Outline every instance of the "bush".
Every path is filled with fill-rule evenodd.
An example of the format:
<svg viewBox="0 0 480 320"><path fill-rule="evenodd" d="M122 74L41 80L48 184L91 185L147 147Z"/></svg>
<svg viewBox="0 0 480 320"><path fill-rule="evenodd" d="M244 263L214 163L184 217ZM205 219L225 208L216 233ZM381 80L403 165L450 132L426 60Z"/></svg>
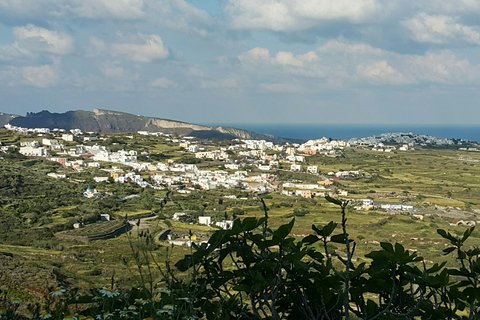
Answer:
<svg viewBox="0 0 480 320"><path fill-rule="evenodd" d="M302 217L306 215L306 214L310 213L310 211L306 209L294 209L293 213L295 215L293 216Z"/></svg>
<svg viewBox="0 0 480 320"><path fill-rule="evenodd" d="M239 208L235 207L232 212L233 215L238 216L243 215L245 214L244 210L243 210Z"/></svg>

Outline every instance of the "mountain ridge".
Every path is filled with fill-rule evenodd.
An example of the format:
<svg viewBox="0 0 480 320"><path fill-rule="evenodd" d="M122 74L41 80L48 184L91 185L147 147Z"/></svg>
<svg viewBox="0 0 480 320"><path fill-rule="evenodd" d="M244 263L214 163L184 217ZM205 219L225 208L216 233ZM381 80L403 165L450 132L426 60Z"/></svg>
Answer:
<svg viewBox="0 0 480 320"><path fill-rule="evenodd" d="M258 133L246 130L222 126L206 126L179 121L161 118L136 115L129 113L95 108L93 111L75 110L62 113L52 113L48 110L44 110L36 113L32 112L28 112L26 116L8 115L2 117L3 113L0 113L0 123L3 121L2 125L9 123L15 126L30 128L35 127L42 127L52 129L56 128L68 130L75 129L79 129L85 132L114 133L145 131L160 131L166 133L185 135L201 138L236 139L251 139L271 141L275 143L283 143L287 142L294 143L304 141L300 139L294 139L279 137L273 135Z"/></svg>

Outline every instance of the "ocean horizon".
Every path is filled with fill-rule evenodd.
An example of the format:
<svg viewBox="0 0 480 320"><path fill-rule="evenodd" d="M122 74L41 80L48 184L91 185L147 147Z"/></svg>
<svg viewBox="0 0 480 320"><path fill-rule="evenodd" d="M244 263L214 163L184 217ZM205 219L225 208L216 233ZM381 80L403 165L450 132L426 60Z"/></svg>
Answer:
<svg viewBox="0 0 480 320"><path fill-rule="evenodd" d="M392 125L380 124L285 124L231 123L213 124L211 123L205 125L216 126L221 125L255 132L259 133L270 134L280 137L302 139L307 140L325 137L340 140L348 140L352 138L360 138L375 135L379 135L383 133L396 132L412 133L422 135L427 135L440 138L465 139L480 142L480 125L446 125L396 124Z"/></svg>

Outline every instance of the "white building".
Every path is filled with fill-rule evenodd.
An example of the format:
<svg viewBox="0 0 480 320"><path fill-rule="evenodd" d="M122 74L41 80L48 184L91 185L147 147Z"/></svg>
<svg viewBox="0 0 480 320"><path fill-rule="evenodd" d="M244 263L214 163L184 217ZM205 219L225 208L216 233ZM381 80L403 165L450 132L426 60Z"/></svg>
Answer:
<svg viewBox="0 0 480 320"><path fill-rule="evenodd" d="M19 152L21 154L26 156L30 156L45 157L49 156L48 151L43 147L39 147L37 148L29 146L24 146L26 147L20 147Z"/></svg>
<svg viewBox="0 0 480 320"><path fill-rule="evenodd" d="M198 219L198 223L201 224L209 226L211 225L211 217L209 216L199 216Z"/></svg>
<svg viewBox="0 0 480 320"><path fill-rule="evenodd" d="M86 197L91 199L95 199L100 197L101 195L102 194L96 191L98 190L94 189L93 192L89 186L86 191L82 194Z"/></svg>
<svg viewBox="0 0 480 320"><path fill-rule="evenodd" d="M73 135L71 134L62 134L61 140L62 138L62 140L72 142L73 140Z"/></svg>
<svg viewBox="0 0 480 320"><path fill-rule="evenodd" d="M233 225L233 221L231 220L224 220L220 222L216 222L215 225L225 230L229 230L232 229Z"/></svg>
<svg viewBox="0 0 480 320"><path fill-rule="evenodd" d="M318 171L318 166L308 166L306 172L309 173L314 174L318 174L319 170Z"/></svg>
<svg viewBox="0 0 480 320"><path fill-rule="evenodd" d="M292 164L290 170L294 172L302 172L303 170L303 166L298 164Z"/></svg>

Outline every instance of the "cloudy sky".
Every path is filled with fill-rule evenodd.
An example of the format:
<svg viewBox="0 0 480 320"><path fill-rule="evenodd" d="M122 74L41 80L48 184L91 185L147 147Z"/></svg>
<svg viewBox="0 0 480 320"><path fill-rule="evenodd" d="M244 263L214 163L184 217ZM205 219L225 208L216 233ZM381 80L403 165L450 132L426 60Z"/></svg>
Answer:
<svg viewBox="0 0 480 320"><path fill-rule="evenodd" d="M0 0L0 112L19 114L46 109L56 113L71 110L101 108L198 123L381 123L480 124L480 0L134 0Z"/></svg>

